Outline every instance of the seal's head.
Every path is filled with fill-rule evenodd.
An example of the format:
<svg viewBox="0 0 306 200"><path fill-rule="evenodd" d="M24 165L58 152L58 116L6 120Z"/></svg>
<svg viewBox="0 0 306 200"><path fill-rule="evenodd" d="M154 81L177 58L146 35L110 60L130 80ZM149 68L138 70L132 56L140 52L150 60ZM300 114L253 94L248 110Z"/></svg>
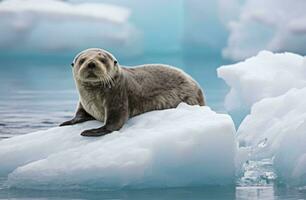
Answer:
<svg viewBox="0 0 306 200"><path fill-rule="evenodd" d="M113 55L107 51L97 48L91 48L83 51L78 54L74 59L72 63L73 71L74 76L76 80L83 82L90 83L90 82L95 83L93 82L100 83L98 82L105 83L111 83L113 76L117 73L119 69L117 61Z"/></svg>

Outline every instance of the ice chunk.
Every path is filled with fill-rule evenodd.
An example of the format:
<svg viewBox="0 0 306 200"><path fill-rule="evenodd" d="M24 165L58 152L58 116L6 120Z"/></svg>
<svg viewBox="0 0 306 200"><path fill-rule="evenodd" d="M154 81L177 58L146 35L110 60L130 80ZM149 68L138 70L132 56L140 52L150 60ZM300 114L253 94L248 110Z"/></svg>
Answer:
<svg viewBox="0 0 306 200"><path fill-rule="evenodd" d="M133 118L120 130L104 137L92 138L87 138L79 135L82 130L100 126L102 124L95 121L67 127L60 127L16 137L0 141L0 155L1 161L0 170L3 176L8 174L8 182L11 187L46 189L61 189L82 188L89 189L122 188L120 187L133 188L164 187L205 185L221 185L233 183L235 170L234 161L236 149L234 125L230 116L223 114L217 114L208 107L190 106L181 103L178 108L151 112Z"/></svg>
<svg viewBox="0 0 306 200"><path fill-rule="evenodd" d="M252 107L251 114L246 117L237 131L239 143L251 149L249 159L258 160L268 158L274 158L274 166L279 177L282 180L289 184L304 185L306 184L306 116L306 103L304 100L306 97L306 88L301 89L292 89L283 95L276 97L263 99Z"/></svg>
<svg viewBox="0 0 306 200"><path fill-rule="evenodd" d="M254 186L258 186L260 185L265 186L270 185L275 181L277 177L274 171L273 164L273 159L265 159L261 160L257 160L255 161L249 160L244 163L241 170L243 174L242 174L241 178L237 181L239 185L244 186L250 186L250 185Z"/></svg>
<svg viewBox="0 0 306 200"><path fill-rule="evenodd" d="M230 91L227 95L225 101L225 106L227 110L248 109L256 102L264 98L277 96L283 94L292 88L302 88L306 86L306 58L297 54L289 53L282 53L276 54L266 51L262 51L256 56L239 63L231 65L223 66L217 69L218 75L221 78L231 87Z"/></svg>

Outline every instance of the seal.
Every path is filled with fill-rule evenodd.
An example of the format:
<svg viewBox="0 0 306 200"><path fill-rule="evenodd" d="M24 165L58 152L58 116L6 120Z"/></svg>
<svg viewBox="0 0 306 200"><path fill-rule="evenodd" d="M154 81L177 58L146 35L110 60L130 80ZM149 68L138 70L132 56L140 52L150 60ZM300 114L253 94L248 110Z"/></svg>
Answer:
<svg viewBox="0 0 306 200"><path fill-rule="evenodd" d="M172 66L161 64L148 64L132 67L126 67L119 65L118 61L112 54L105 50L97 48L92 48L80 52L74 59L72 63L74 80L79 93L79 104L74 118L61 124L60 126L71 125L91 120L98 120L105 123L102 127L94 129L86 130L81 133L82 136L102 136L118 130L123 126L128 119L135 116L149 111L173 108L177 107L182 101L190 105L198 105L203 106L205 105L203 93L196 81L182 71Z"/></svg>

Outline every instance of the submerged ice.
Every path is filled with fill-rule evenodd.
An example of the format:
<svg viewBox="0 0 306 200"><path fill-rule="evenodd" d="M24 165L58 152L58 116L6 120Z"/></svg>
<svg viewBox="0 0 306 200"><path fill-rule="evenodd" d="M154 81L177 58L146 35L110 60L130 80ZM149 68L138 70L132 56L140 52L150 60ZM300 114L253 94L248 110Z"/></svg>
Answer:
<svg viewBox="0 0 306 200"><path fill-rule="evenodd" d="M292 89L283 95L276 97L264 99L253 106L250 114L244 119L237 132L240 145L248 147L251 149L249 159L257 159L272 158L274 161L274 167L280 179L280 180L292 185L306 185L306 145L306 104L304 100L306 96L306 88L302 89Z"/></svg>
<svg viewBox="0 0 306 200"><path fill-rule="evenodd" d="M151 112L132 118L121 130L100 138L86 138L79 135L82 130L101 126L100 122L94 121L67 127L60 127L16 137L0 141L0 153L1 163L0 172L2 176L8 176L8 184L13 187L26 188L50 189L77 188L93 189L114 188L137 188L160 187L192 186L199 185L220 185L234 183L234 159L236 150L235 135L235 129L231 118L225 114L217 114L208 107L190 106L181 103L178 108Z"/></svg>

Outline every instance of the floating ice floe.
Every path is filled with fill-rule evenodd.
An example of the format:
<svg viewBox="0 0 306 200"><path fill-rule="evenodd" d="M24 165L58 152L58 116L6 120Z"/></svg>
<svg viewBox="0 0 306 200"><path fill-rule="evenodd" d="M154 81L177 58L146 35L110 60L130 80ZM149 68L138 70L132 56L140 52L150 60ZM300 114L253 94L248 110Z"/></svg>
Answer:
<svg viewBox="0 0 306 200"><path fill-rule="evenodd" d="M82 130L101 126L101 122L93 121L66 127L59 127L15 137L0 141L0 174L8 177L8 183L11 187L45 189L73 189L77 188L92 189L121 188L175 187L181 186L216 185L233 184L234 180L235 165L234 160L236 150L235 133L234 125L230 116L225 114L217 114L208 107L191 106L181 103L178 108L146 113L130 119L121 130L103 137L91 138L79 136Z"/></svg>
<svg viewBox="0 0 306 200"><path fill-rule="evenodd" d="M306 104L305 100L306 96L306 88L301 89L292 89L283 95L276 97L263 99L252 107L251 114L247 116L241 124L237 132L240 145L249 148L249 159L254 160L259 160L267 158L274 158L274 167L279 178L279 180L291 185L306 185Z"/></svg>
<svg viewBox="0 0 306 200"><path fill-rule="evenodd" d="M297 54L289 53L280 53L274 54L268 51L262 51L256 56L235 64L223 66L217 69L218 75L221 78L230 86L230 91L227 95L225 101L225 106L227 110L248 110L256 102L264 98L277 96L283 94L292 88L301 88L306 87L306 58Z"/></svg>

